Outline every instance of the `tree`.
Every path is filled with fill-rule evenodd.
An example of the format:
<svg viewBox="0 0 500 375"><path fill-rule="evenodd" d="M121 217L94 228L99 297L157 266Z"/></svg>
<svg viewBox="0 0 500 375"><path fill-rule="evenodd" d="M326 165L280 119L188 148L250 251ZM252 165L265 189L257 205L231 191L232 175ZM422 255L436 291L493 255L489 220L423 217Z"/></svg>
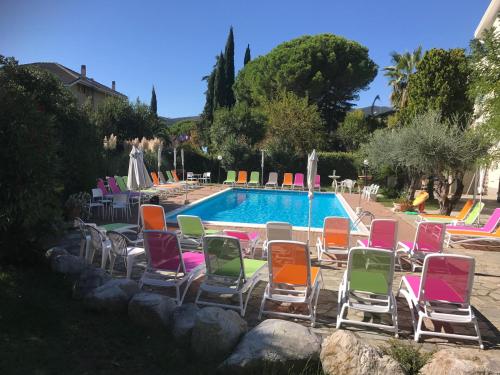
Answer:
<svg viewBox="0 0 500 375"><path fill-rule="evenodd" d="M157 100L154 85L153 85L151 98L150 107L151 112L155 115L157 115Z"/></svg>
<svg viewBox="0 0 500 375"><path fill-rule="evenodd" d="M279 168L291 167L299 160L306 160L307 155L315 148L320 150L324 144L326 134L324 130L324 123L316 105L310 104L307 97L302 98L291 92L283 92L274 99L268 102L264 106L264 110L268 120L266 139L264 145L273 159L277 162Z"/></svg>
<svg viewBox="0 0 500 375"><path fill-rule="evenodd" d="M470 69L465 53L463 49L432 49L427 51L417 67L417 71L410 76L408 87L408 102L406 107L401 110L400 117L403 122L411 121L415 114L422 113L432 109L441 113L444 118L450 120L456 116L466 118L472 115L473 103L468 96Z"/></svg>
<svg viewBox="0 0 500 375"><path fill-rule="evenodd" d="M491 144L491 140L486 138L483 134L474 129L470 128L463 130L462 118L456 116L448 120L436 111L431 111L414 116L406 126L393 129L385 129L376 131L373 137L364 149L371 166L379 170L386 168L403 171L411 177L410 192L415 189L416 182L425 176L434 176L434 191L439 202L441 214L450 214L454 206L460 199L464 189L463 178L465 171L469 170L487 154ZM455 183L455 191L450 195L451 187Z"/></svg>
<svg viewBox="0 0 500 375"><path fill-rule="evenodd" d="M235 93L238 100L246 102L250 105L257 106L274 99L283 91L290 91L303 98L308 98L310 104L315 104L318 108L324 121L327 125L329 131L334 131L346 113L352 106L352 101L357 99L359 90L366 89L377 73L377 65L368 57L368 49L357 43L331 34L321 34L313 36L304 36L281 44L266 55L258 57L246 65L239 73L234 86Z"/></svg>
<svg viewBox="0 0 500 375"><path fill-rule="evenodd" d="M244 66L248 64L247 63L251 61L251 53L250 48L248 43L245 51L244 60Z"/></svg>
<svg viewBox="0 0 500 375"><path fill-rule="evenodd" d="M235 99L233 90L233 86L235 79L234 54L234 40L233 29L231 25L225 48L224 58L225 64L224 69L225 67L225 106L231 107L235 104Z"/></svg>
<svg viewBox="0 0 500 375"><path fill-rule="evenodd" d="M201 78L207 82L207 88L205 92L205 103L204 108L202 114L202 119L206 122L210 123L213 121L214 103L214 90L215 84L216 64L211 71L210 75Z"/></svg>
<svg viewBox="0 0 500 375"><path fill-rule="evenodd" d="M213 109L214 111L219 108L226 107L226 97L225 93L226 87L226 78L225 59L223 53L221 52L218 58L216 67L215 71L214 86L214 95L213 93L214 100Z"/></svg>
<svg viewBox="0 0 500 375"><path fill-rule="evenodd" d="M500 139L500 34L496 33L495 28L484 32L481 40L475 40L471 41L471 52L470 59L472 71L469 95L472 100L476 100L478 104L477 111L475 114L483 130L489 133L492 138L498 140Z"/></svg>
<svg viewBox="0 0 500 375"><path fill-rule="evenodd" d="M348 151L353 151L358 149L361 145L367 141L371 132L369 128L369 124L362 110L356 110L348 113L337 130L337 137L347 152Z"/></svg>
<svg viewBox="0 0 500 375"><path fill-rule="evenodd" d="M410 76L415 72L416 68L422 57L422 47L420 46L411 53L407 52L402 54L395 52L391 52L391 61L393 65L384 68L384 75L389 78L389 84L392 88L392 92L390 97L392 105L397 109L401 109L406 106L408 98L407 87Z"/></svg>

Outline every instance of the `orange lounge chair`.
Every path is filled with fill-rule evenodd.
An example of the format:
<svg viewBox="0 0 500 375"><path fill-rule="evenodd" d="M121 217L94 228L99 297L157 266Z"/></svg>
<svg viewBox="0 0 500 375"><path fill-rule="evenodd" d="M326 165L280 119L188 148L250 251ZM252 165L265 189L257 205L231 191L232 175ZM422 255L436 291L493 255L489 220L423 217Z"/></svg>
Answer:
<svg viewBox="0 0 500 375"><path fill-rule="evenodd" d="M460 211L457 215L451 215L429 214L421 214L419 215L419 219L423 221L437 219L445 219L460 221L464 220L471 210L474 204L474 202L472 199L468 199Z"/></svg>
<svg viewBox="0 0 500 375"><path fill-rule="evenodd" d="M284 176L282 185L282 189L286 188L284 187L292 188L293 186L293 174L291 173L285 173Z"/></svg>
<svg viewBox="0 0 500 375"><path fill-rule="evenodd" d="M198 182L192 181L182 181L179 179L177 174L175 170L172 170L171 173L173 178L176 183L179 183L185 185L193 185L197 183Z"/></svg>
<svg viewBox="0 0 500 375"><path fill-rule="evenodd" d="M239 171L238 174L238 178L236 182L235 181L235 185L239 185L246 186L247 184L247 171Z"/></svg>
<svg viewBox="0 0 500 375"><path fill-rule="evenodd" d="M335 256L335 259L330 259L339 262L346 262L350 246L350 221L348 218L340 217L326 217L324 220L323 232L318 238L316 246L317 247L318 259L321 262L323 254L330 256ZM342 255L346 256L346 260L338 260L336 255Z"/></svg>
<svg viewBox="0 0 500 375"><path fill-rule="evenodd" d="M143 204L145 205L141 205L140 210L141 221L143 230L160 230L164 231L168 230L167 225L165 219L165 215L163 207L159 205Z"/></svg>

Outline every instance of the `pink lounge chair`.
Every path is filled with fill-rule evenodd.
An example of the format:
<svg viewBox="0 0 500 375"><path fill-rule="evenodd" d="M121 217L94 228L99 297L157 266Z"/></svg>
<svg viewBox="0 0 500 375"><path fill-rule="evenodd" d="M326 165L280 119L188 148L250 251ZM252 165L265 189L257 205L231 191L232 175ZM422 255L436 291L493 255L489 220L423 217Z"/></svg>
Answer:
<svg viewBox="0 0 500 375"><path fill-rule="evenodd" d="M120 189L114 177L107 177L108 186L113 194L129 194L129 196L131 196L138 197L140 193L138 192L129 191L125 191L125 192Z"/></svg>
<svg viewBox="0 0 500 375"><path fill-rule="evenodd" d="M415 335L414 339L418 342L420 337L424 335L479 341L480 349L484 348L481 338L478 323L470 304L470 295L472 290L475 264L474 258L469 256L450 254L430 254L425 258L421 276L411 275L403 276L398 292L404 295L412 312L412 319ZM433 321L446 322L450 324L474 324L476 336L454 333L441 332L422 328L424 317ZM418 318L418 322L415 321L415 314Z"/></svg>
<svg viewBox="0 0 500 375"><path fill-rule="evenodd" d="M372 221L370 230L369 239L358 240L358 245L364 247L383 249L394 251L396 250L397 238L397 221L392 219L376 219Z"/></svg>
<svg viewBox="0 0 500 375"><path fill-rule="evenodd" d="M241 249L245 252L246 255L250 255L253 259L255 254L255 249L258 243L261 235L257 232L247 232L235 230L223 230L224 234L228 236L237 238L240 242Z"/></svg>
<svg viewBox="0 0 500 375"><path fill-rule="evenodd" d="M317 190L321 191L321 179L320 175L317 174L315 177L314 189L319 189Z"/></svg>
<svg viewBox="0 0 500 375"><path fill-rule="evenodd" d="M304 174L302 173L296 173L294 177L294 182L292 186L292 189L299 188L302 190L304 189Z"/></svg>
<svg viewBox="0 0 500 375"><path fill-rule="evenodd" d="M99 188L104 196L109 196L113 194L107 190L109 189L106 188L106 187L103 179L99 178L98 180L97 178L97 188Z"/></svg>
<svg viewBox="0 0 500 375"><path fill-rule="evenodd" d="M470 226L461 226L447 225L446 229L452 233L455 230L470 230L474 232L479 232L492 233L500 222L500 208L496 208L488 219L486 223L481 228Z"/></svg>
<svg viewBox="0 0 500 375"><path fill-rule="evenodd" d="M140 280L139 286L147 285L159 287L175 287L176 291L176 301L178 305L182 305L183 300L189 287L193 280L202 275L205 271L204 254L199 252L182 252L176 232L149 230L144 230L144 243L147 259L147 267L143 275ZM180 288L184 285L184 290L181 296Z"/></svg>
<svg viewBox="0 0 500 375"><path fill-rule="evenodd" d="M397 250L398 260L400 266L401 255L406 255L412 267L412 271L422 267L422 264L426 256L433 253L442 253L445 233L445 223L427 222L420 222L418 225L414 242L404 241L400 241L397 245L401 248Z"/></svg>

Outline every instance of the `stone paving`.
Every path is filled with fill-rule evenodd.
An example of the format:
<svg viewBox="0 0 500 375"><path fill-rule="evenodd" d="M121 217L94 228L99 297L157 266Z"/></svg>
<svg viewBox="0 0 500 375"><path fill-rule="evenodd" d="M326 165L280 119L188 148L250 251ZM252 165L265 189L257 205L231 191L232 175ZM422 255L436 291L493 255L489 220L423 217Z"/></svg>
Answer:
<svg viewBox="0 0 500 375"><path fill-rule="evenodd" d="M500 335L499 331L500 323L500 248L474 249L459 247L445 250L445 252L470 255L474 257L476 262L474 286L471 301L480 324L480 328L486 348L500 349ZM318 304L317 325L315 329L319 334L328 335L335 329L338 289L345 267L329 262L320 265L324 280L324 285L320 293ZM399 223L398 230L398 236L400 240L413 240L415 233L415 217L393 212L379 203L363 201L362 207L374 214L377 218L390 217L397 219ZM405 299L401 297L397 299L400 337L405 338L413 338L410 310ZM266 283L260 281L252 293L245 318L252 327L259 323L258 313L262 296ZM424 341L424 348L430 350L448 346L466 345L472 349L478 348L477 343L470 341L459 341L426 337ZM369 328L360 328L353 326L348 328L355 330L369 341L377 343L382 343L392 336L390 332ZM206 185L196 190L190 191L188 195L189 202L193 202L226 188L218 185ZM180 207L184 204L185 195L162 197L161 202L167 212ZM443 324L440 329L447 332L474 334L472 326L455 325ZM402 276L411 272L405 271L395 271L393 289L396 294ZM133 279L138 280L145 266L145 259L141 258L133 273ZM359 199L357 194L343 194L346 201L353 207L358 206ZM185 301L193 301L200 279L193 283ZM294 231L294 239L305 242L307 238L307 232ZM77 246L75 242L78 236L74 234L67 239L69 247L77 251ZM374 317L358 315L353 319L380 319L384 322L390 321L390 317ZM124 266L118 262L114 276L124 276ZM313 265L317 265L316 258L316 249L311 247ZM100 257L98 253L93 260L97 265L100 261ZM315 243L317 234L313 232L311 242ZM426 327L432 328L432 322L427 322ZM259 229L262 239L265 231ZM489 206L495 206L497 202L490 202ZM130 222L136 222L137 217L133 217ZM486 214L492 211L486 209ZM355 237L351 244L355 243ZM167 291L160 292L168 294Z"/></svg>

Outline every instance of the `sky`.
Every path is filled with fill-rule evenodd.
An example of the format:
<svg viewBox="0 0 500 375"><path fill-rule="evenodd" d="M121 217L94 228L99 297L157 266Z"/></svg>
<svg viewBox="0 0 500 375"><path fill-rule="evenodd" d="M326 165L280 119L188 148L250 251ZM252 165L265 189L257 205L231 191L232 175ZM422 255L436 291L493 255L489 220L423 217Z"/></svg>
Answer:
<svg viewBox="0 0 500 375"><path fill-rule="evenodd" d="M0 0L0 54L17 58L20 63L42 62L57 62L79 72L82 64L87 65L87 75L108 86L115 80L117 89L133 100L137 99L150 103L152 85L156 88L159 115L170 117L192 116L201 113L204 105L206 84L201 78L210 73L216 55L224 48L230 26L234 27L236 71L242 67L245 48L250 43L252 58L265 54L281 43L303 35L331 33L359 42L368 48L370 57L379 67L378 75L367 90L361 92L356 106L370 106L376 95L381 95L377 105L389 105L390 89L381 69L391 64L389 53L411 51L420 44L425 48L466 48L490 0L320 0L301 1L293 0L251 0L171 1L43 0Z"/></svg>

